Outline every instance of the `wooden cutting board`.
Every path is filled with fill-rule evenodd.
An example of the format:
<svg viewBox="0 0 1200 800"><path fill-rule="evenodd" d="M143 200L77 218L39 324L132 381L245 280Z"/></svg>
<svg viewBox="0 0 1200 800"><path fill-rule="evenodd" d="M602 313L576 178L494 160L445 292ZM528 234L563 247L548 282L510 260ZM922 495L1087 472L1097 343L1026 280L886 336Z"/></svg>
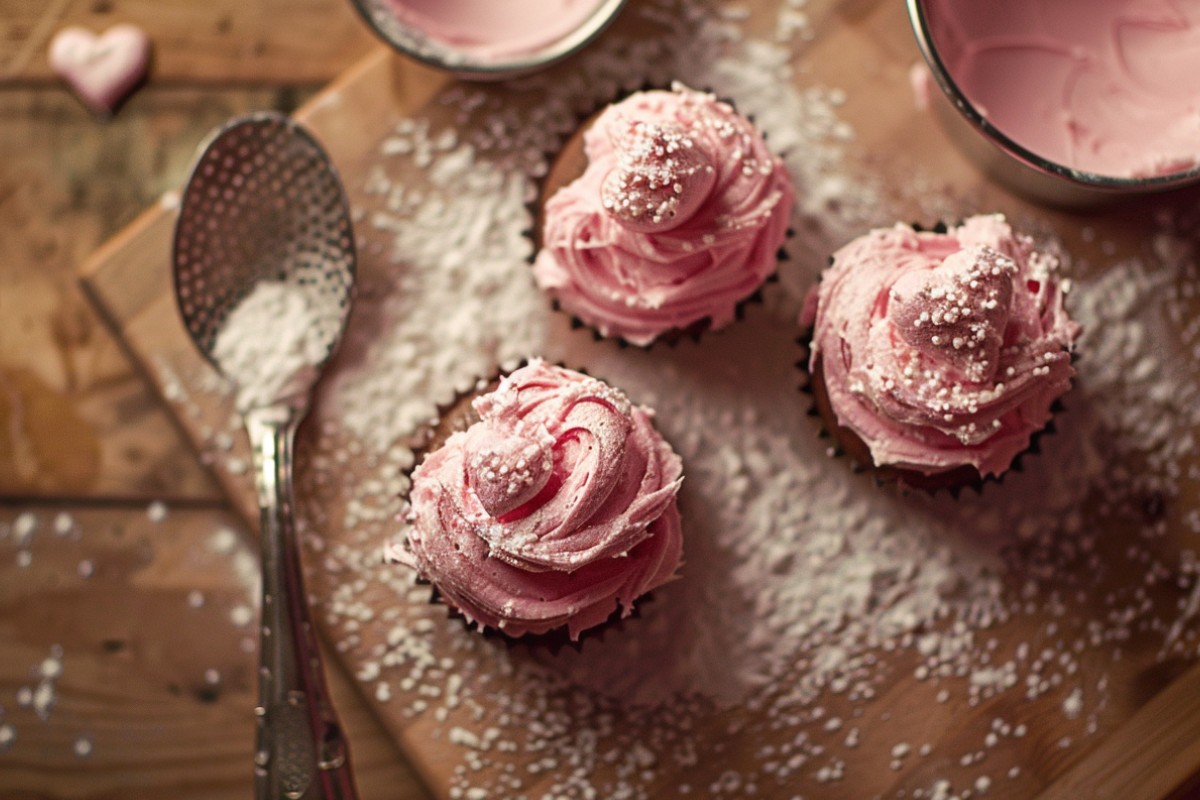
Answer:
<svg viewBox="0 0 1200 800"><path fill-rule="evenodd" d="M1200 670L1179 659L1160 664L1155 642L1141 636L1121 647L1119 664L1081 663L1089 681L1108 674L1108 701L1091 734L1063 747L1062 737L1079 726L1067 723L1058 695L1027 701L1020 691L1003 693L972 706L964 694L927 708L907 655L878 654L894 677L871 704L862 742L841 776L798 770L791 782L756 786L762 796L894 797L943 777L980 795L1017 798L1164 798L1200 768ZM344 564L338 550L378 545L339 525L342 513L328 513L321 548L306 554L311 590L334 627L326 630L349 672L358 673L382 720L437 793L458 797L479 775L494 783L507 772L521 776L523 792L536 797L581 765L543 762L541 754L520 748L509 754L481 742L479 727L503 712L498 706L521 678L524 651L516 647L493 663L507 665L489 674L490 653L455 625L440 627L430 652L404 654L405 665L428 658L431 682L382 682L374 668L379 654L402 646L390 606L413 602L330 563ZM897 2L813 0L802 7L813 35L796 78L805 85L823 82L846 89L845 115L857 132L852 158L897 181L914 164L927 165L924 180L944 181L947 197L970 198L961 205L1035 216L1061 228L1067 248L1100 264L1141 253L1153 220L1151 203L1079 214L1039 211L995 187L959 156L930 117L915 108L908 87L908 70L918 57L902 8ZM231 424L230 403L219 393L193 390L210 373L186 337L175 308L168 272L174 201L168 196L98 252L83 269L83 286L162 395L196 445L214 465L221 484L248 520L256 518L245 443ZM357 207L364 204L368 172L379 159L380 146L400 119L414 115L449 120L443 98L455 84L379 49L363 60L297 113L330 150ZM754 708L725 708L699 714L692 734L703 750L695 764L624 753L587 768L601 779L634 781L653 797L672 795L685 780L700 797L707 786L734 792L729 775L761 766L763 748L780 744L732 735L761 721ZM985 757L1017 768L1012 777L976 785L962 756L996 718L1025 725L1027 736L1005 738ZM1044 643L1047 618L1027 617L989 633L1002 652L1030 640ZM362 247L361 278L379 277L389 269L387 255L363 220L357 220ZM1169 549L1187 545L1181 520L1198 498L1181 498L1167 510ZM576 724L594 726L600 717L634 725L623 708L586 704ZM492 101L519 106L534 102L516 86L486 89ZM763 1L738 6L767 31L776 4ZM323 410L318 405L301 436L301 447L315 448ZM611 35L637 38L640 20L628 12ZM442 698L444 714L420 713L422 692ZM462 683L468 703L445 704L445 687ZM346 468L370 479L372 465L351 455ZM1104 248L1079 233L1085 222L1104 233ZM1120 537L1126 526L1119 520L1089 519ZM461 681L437 673L444 658L461 670ZM870 735L871 720L887 721L888 737ZM347 636L346 614L361 613L353 636ZM820 259L823 253L793 253L793 258ZM911 742L911 753L894 749L899 741ZM1121 546L1104 549L1118 560Z"/></svg>

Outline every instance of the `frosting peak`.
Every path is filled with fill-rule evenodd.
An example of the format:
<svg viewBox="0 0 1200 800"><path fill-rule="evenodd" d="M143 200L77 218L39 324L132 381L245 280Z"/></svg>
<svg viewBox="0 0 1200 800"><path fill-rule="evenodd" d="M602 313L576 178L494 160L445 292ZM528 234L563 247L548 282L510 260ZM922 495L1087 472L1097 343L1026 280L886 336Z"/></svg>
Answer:
<svg viewBox="0 0 1200 800"><path fill-rule="evenodd" d="M952 254L931 269L905 273L893 284L890 294L892 324L898 333L913 349L917 357L942 364L968 382L979 383L993 379L999 363L999 354L1010 313L1016 265L1013 260L987 245L978 245Z"/></svg>
<svg viewBox="0 0 1200 800"><path fill-rule="evenodd" d="M670 579L679 561L682 540L675 498L681 482L680 459L651 425L649 412L630 403L623 393L593 378L537 360L502 380L499 387L472 403L481 419L467 430L452 435L413 472L407 561L433 582L447 601L483 627L499 627L514 637L568 625L572 636L605 620L618 605L629 611L635 598Z"/></svg>
<svg viewBox="0 0 1200 800"><path fill-rule="evenodd" d="M715 184L716 172L708 155L688 130L677 124L631 120L622 115L610 124L607 131L616 155L616 166L609 172L601 186L601 201L605 211L629 230L644 232L666 231L683 224L698 210Z"/></svg>
<svg viewBox="0 0 1200 800"><path fill-rule="evenodd" d="M478 430L472 432L466 476L467 483L484 509L494 518L501 518L521 508L536 497L546 485L552 475L553 459L550 447L554 442L545 431L526 431L509 434L494 429L493 425L481 425Z"/></svg>

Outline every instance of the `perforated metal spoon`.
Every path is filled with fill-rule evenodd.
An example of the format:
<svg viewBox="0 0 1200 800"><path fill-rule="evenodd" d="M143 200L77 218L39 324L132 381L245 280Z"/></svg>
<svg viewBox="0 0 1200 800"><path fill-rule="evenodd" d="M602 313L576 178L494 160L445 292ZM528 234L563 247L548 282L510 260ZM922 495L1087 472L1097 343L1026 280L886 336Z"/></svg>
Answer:
<svg viewBox="0 0 1200 800"><path fill-rule="evenodd" d="M295 430L306 410L310 389L341 338L354 293L356 258L348 206L341 183L322 147L299 124L279 114L260 113L233 120L215 132L201 150L184 191L174 237L173 270L177 303L187 330L201 353L236 384L238 376L216 356L216 340L232 311L264 281L278 282L301 294L313 310L312 329L325 346L323 357L295 376L286 395L242 409L253 452L261 519L262 589L259 702L257 713L256 796L260 800L351 800L356 797L348 750L330 701L307 608L293 518L292 451Z"/></svg>

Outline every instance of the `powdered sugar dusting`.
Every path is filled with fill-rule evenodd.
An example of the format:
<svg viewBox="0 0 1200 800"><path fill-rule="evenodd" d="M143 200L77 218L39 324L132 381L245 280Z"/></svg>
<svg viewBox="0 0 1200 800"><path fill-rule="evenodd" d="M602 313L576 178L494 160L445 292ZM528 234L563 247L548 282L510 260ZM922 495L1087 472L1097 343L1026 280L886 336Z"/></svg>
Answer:
<svg viewBox="0 0 1200 800"><path fill-rule="evenodd" d="M382 235L393 272L381 280L363 276L356 314L387 321L381 330L352 324L344 346L348 352L366 354L360 364L340 371L333 380L340 421L366 446L382 454L436 413L435 402L445 401L493 368L495 362L525 356L540 337L538 320L527 315L537 297L530 280L521 280L532 245L522 233L530 224L525 204L532 187L524 174L475 157L475 147L462 143L441 149L428 168L428 184L417 187L389 178L383 164L370 177L367 191L379 197L381 207L369 215L369 226ZM429 132L421 125L402 124L390 141L421 141ZM440 309L427 302L429 297L454 298Z"/></svg>

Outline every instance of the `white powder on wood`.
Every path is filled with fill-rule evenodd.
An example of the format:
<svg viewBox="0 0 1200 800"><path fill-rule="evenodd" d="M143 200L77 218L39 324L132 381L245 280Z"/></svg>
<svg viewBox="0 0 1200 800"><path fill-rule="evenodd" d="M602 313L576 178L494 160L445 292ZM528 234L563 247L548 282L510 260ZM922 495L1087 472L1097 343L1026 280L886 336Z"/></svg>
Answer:
<svg viewBox="0 0 1200 800"><path fill-rule="evenodd" d="M73 747L74 754L78 757L82 758L86 758L91 756L93 752L93 743L90 737L86 736L79 736L74 740Z"/></svg>

